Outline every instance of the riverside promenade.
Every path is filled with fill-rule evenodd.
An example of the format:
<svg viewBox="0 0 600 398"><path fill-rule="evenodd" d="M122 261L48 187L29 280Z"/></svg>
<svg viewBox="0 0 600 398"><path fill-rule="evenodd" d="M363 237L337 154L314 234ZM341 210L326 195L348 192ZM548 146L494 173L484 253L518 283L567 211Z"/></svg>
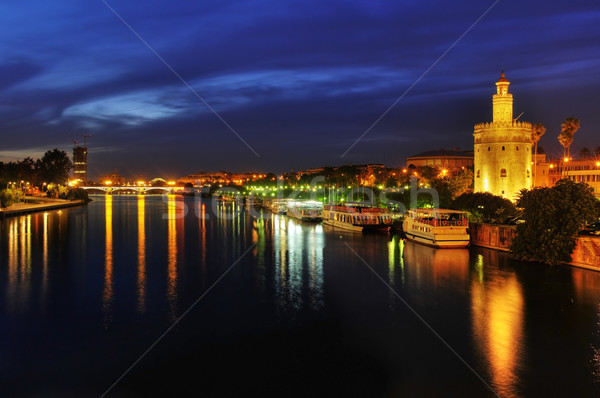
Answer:
<svg viewBox="0 0 600 398"><path fill-rule="evenodd" d="M29 213L54 210L71 207L80 206L86 204L85 200L80 199L76 200L68 200L47 198L31 197L25 197L23 203L17 203L5 208L0 208L0 218L16 216Z"/></svg>

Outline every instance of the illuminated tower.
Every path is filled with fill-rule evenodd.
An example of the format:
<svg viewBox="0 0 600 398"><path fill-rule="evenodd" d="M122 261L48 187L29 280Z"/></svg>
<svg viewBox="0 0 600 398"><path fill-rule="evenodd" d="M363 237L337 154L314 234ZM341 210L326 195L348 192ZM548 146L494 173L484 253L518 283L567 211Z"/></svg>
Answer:
<svg viewBox="0 0 600 398"><path fill-rule="evenodd" d="M75 180L79 180L80 183L84 183L88 181L87 176L87 150L86 146L82 147L75 143L73 150L74 177Z"/></svg>
<svg viewBox="0 0 600 398"><path fill-rule="evenodd" d="M531 152L531 144L532 124L525 122L520 122L513 119L513 96L508 91L509 83L503 71L499 80L495 83L498 91L493 97L493 122L474 125L474 171L475 175L474 192L489 192L512 200L516 199L519 192L522 188L530 189L532 185L531 166L532 157Z"/></svg>

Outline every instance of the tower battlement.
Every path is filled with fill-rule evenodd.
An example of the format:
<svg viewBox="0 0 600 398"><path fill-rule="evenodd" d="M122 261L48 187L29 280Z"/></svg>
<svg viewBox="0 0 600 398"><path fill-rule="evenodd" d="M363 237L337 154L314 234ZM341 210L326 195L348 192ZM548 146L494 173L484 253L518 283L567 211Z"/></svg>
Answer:
<svg viewBox="0 0 600 398"><path fill-rule="evenodd" d="M521 128L532 129L532 124L528 122L522 121L513 121L511 122L487 122L475 124L474 130L495 130L499 128Z"/></svg>

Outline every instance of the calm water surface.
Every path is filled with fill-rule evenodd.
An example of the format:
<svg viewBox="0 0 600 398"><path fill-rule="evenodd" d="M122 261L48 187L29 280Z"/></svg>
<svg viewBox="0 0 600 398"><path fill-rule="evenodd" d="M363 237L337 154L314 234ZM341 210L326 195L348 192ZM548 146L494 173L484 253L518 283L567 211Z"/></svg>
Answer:
<svg viewBox="0 0 600 398"><path fill-rule="evenodd" d="M317 224L304 223L282 216L254 216L235 205L215 205L209 200L168 196L98 196L86 207L31 215L0 221L0 394L4 396L102 396L126 397L133 396L353 396L376 397L417 396L597 396L600 392L600 273L566 267L553 267L515 262L503 253L482 249L438 250L406 242L394 235L348 233ZM148 352L149 348L173 325L172 329Z"/></svg>

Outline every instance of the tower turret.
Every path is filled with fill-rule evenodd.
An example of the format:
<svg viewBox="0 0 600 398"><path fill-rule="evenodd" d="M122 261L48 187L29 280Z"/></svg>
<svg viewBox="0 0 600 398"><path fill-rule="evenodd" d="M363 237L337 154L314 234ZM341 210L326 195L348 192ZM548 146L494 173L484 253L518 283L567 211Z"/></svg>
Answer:
<svg viewBox="0 0 600 398"><path fill-rule="evenodd" d="M502 72L500 79L496 82L497 92L493 96L493 122L474 125L474 161L475 171L474 192L488 192L514 200L522 188L530 189L532 185L531 170L531 135L532 127L530 123L513 120L513 95L507 92L510 83Z"/></svg>
<svg viewBox="0 0 600 398"><path fill-rule="evenodd" d="M500 78L496 83L497 89L497 93L493 97L493 122L512 122L513 114L513 96L507 91L510 83L506 78L504 72L502 71Z"/></svg>

